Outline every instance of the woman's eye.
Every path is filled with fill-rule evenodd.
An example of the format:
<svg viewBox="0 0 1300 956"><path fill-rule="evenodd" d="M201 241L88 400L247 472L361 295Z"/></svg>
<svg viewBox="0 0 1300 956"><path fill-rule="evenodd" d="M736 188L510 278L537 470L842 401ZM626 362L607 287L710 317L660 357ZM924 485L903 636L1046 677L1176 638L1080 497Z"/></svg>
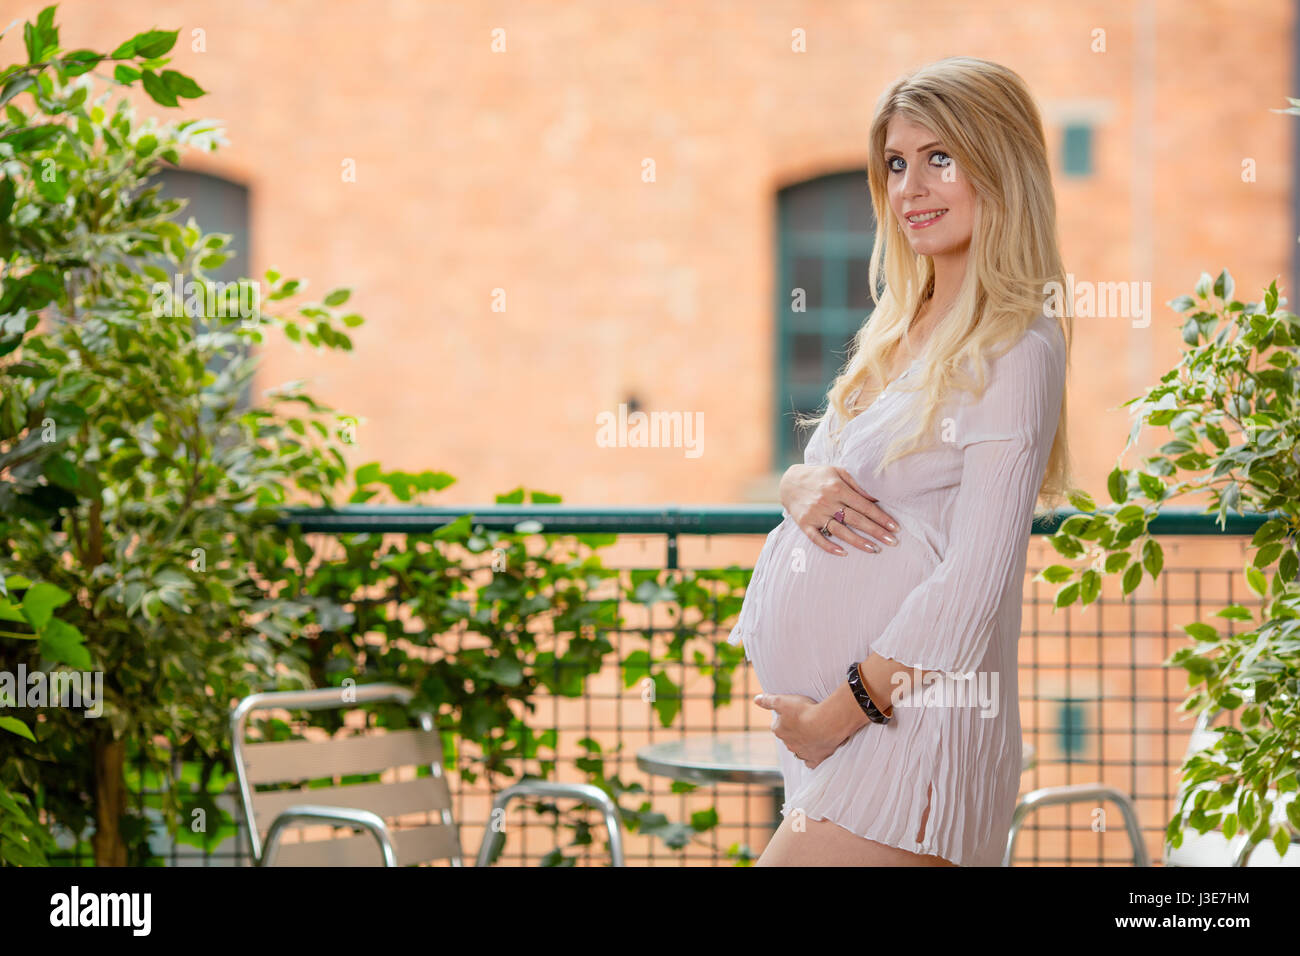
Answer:
<svg viewBox="0 0 1300 956"><path fill-rule="evenodd" d="M933 161L935 157L943 157L943 161L938 164L940 168L945 168L953 163L952 157L941 151L933 151L930 155L930 159ZM903 162L902 156L896 156L889 159L887 163L888 170L892 173L901 171L901 167L894 164Z"/></svg>

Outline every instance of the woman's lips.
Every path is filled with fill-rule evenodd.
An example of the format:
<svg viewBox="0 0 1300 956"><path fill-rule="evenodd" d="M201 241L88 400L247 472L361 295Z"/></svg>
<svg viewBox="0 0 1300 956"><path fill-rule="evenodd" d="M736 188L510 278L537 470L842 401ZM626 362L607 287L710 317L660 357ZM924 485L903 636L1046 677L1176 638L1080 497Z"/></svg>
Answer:
<svg viewBox="0 0 1300 956"><path fill-rule="evenodd" d="M938 215L924 221L917 223L909 220L909 227L912 229L922 229L928 227L941 220L948 210L945 210Z"/></svg>

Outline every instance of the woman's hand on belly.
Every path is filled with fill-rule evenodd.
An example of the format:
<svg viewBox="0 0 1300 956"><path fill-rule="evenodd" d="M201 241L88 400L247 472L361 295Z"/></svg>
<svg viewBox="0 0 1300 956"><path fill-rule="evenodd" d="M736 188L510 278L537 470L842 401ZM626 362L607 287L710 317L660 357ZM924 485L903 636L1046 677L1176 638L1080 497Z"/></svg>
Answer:
<svg viewBox="0 0 1300 956"><path fill-rule="evenodd" d="M796 758L801 760L810 768L815 768L869 721L859 708L861 721L846 727L842 713L830 714L825 706L809 697L797 694L773 694L761 693L754 696L755 703L776 713L777 717L772 726L773 732Z"/></svg>
<svg viewBox="0 0 1300 956"><path fill-rule="evenodd" d="M795 464L788 468L781 481L780 495L783 506L813 545L829 553L844 555L848 553L820 533L820 529L827 526L833 537L864 551L877 554L880 550L869 534L893 546L898 540L889 532L898 530L897 521L877 504L877 499L864 491L845 468L832 465ZM843 522L833 518L841 509L844 514Z"/></svg>

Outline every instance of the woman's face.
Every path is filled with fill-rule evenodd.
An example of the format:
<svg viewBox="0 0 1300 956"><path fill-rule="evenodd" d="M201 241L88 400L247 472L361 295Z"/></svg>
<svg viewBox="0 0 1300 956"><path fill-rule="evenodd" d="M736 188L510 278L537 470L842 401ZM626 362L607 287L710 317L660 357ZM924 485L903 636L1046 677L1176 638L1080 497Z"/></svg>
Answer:
<svg viewBox="0 0 1300 956"><path fill-rule="evenodd" d="M888 121L884 153L888 174L888 196L895 218L917 254L938 257L965 253L972 237L976 195L970 181L931 131L899 114ZM917 216L936 211L942 213L917 221Z"/></svg>

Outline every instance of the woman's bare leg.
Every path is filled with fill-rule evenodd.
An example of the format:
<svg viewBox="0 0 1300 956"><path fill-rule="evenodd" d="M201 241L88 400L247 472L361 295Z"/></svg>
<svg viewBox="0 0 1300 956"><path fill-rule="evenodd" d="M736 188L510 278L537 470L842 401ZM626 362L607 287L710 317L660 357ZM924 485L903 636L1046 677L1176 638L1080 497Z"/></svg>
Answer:
<svg viewBox="0 0 1300 956"><path fill-rule="evenodd" d="M804 829L798 832L793 829L795 814L785 818L755 865L764 866L956 866L952 862L935 855L921 855L864 838L828 820L803 820ZM923 815L920 833L924 833L929 811L928 805Z"/></svg>

